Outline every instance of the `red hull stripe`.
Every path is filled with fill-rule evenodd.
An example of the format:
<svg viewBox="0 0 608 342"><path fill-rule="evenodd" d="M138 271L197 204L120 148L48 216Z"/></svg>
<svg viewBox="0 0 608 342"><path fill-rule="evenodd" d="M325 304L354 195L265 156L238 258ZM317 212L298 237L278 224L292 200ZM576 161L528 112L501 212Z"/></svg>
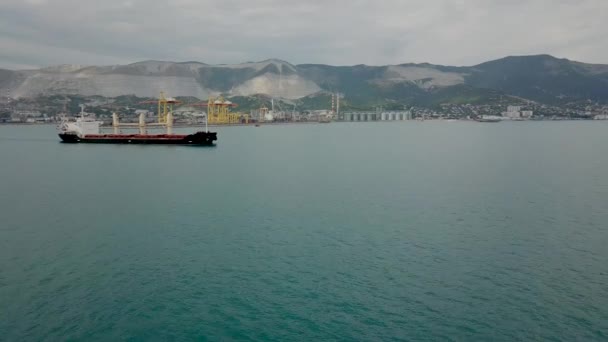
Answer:
<svg viewBox="0 0 608 342"><path fill-rule="evenodd" d="M125 135L107 134L103 135L93 134L88 134L83 137L85 139L106 139L110 140L115 139L159 139L174 140L184 139L188 135L169 135L165 134L153 135Z"/></svg>

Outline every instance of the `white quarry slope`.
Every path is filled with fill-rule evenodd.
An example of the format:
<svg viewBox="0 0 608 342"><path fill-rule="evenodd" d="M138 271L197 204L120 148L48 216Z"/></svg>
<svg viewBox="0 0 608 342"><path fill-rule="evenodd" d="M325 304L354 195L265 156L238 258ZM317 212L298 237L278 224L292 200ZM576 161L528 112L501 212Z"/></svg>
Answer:
<svg viewBox="0 0 608 342"><path fill-rule="evenodd" d="M143 97L156 96L161 90L172 96L192 96L203 98L223 92L212 84L205 84L204 76L214 72L221 72L228 69L238 73L238 83L231 84L229 88L236 95L249 95L263 93L290 98L297 98L317 92L320 88L313 82L298 76L296 68L287 62L272 59L260 62L229 65L211 65L195 62L180 63L157 61L147 61L124 65L102 66L63 65L49 67L37 70L15 71L19 76L20 82L5 82L4 87L16 98L40 95L65 94L98 95L109 97L132 94ZM287 74L279 76L278 69ZM275 67L265 72L270 65ZM277 91L281 82L281 91Z"/></svg>
<svg viewBox="0 0 608 342"><path fill-rule="evenodd" d="M317 92L322 89L312 81L303 78L296 74L284 76L268 73L266 73L249 80L232 89L229 95L239 95L246 96L254 94L267 94L275 97L279 97L289 99L297 99Z"/></svg>
<svg viewBox="0 0 608 342"><path fill-rule="evenodd" d="M383 78L382 78L374 82L383 84L390 83L411 82L423 89L428 89L436 87L446 87L465 83L464 74L453 72L446 72L429 67L411 66L388 66Z"/></svg>
<svg viewBox="0 0 608 342"><path fill-rule="evenodd" d="M112 97L131 94L142 97L152 97L163 91L171 96L194 96L202 99L221 93L244 96L262 94L289 99L297 99L320 91L323 78L317 80L318 84L303 75L298 68L287 62L275 59L237 64L226 64L212 65L196 62L179 63L162 61L145 61L124 65L102 66L63 65L49 67L37 70L13 71L0 75L12 79L4 81L0 78L0 91L10 93L12 97L31 97L39 95L70 94L97 95ZM387 66L382 76L369 82L381 85L389 85L404 82L410 82L423 89L451 86L464 83L464 74L442 71L430 66L418 65Z"/></svg>
<svg viewBox="0 0 608 342"><path fill-rule="evenodd" d="M63 73L74 72L84 68L88 66L73 64L62 64L64 65L59 65L46 67L42 69L40 69L40 71L52 73L54 72L57 73Z"/></svg>
<svg viewBox="0 0 608 342"><path fill-rule="evenodd" d="M249 62L237 64L226 64L212 65L208 65L208 67L222 67L234 69L249 68L259 71L265 68L270 65L273 65L280 68L281 66L285 69L282 70L288 70L296 73L296 67L287 62L277 59L269 59L264 61L256 62Z"/></svg>
<svg viewBox="0 0 608 342"><path fill-rule="evenodd" d="M14 98L35 96L41 94L66 94L99 95L110 97L131 94L142 97L156 96L161 90L169 94L178 94L182 96L195 96L201 98L207 97L210 91L201 87L193 77L157 76L147 76L115 74L66 73L54 74L38 72L26 78L24 82L11 92Z"/></svg>

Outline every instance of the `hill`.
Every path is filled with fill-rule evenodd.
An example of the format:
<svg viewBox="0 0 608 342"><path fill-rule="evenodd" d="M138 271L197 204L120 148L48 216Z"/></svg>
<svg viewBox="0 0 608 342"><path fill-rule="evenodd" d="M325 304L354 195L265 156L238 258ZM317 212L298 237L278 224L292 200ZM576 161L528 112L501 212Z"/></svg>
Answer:
<svg viewBox="0 0 608 342"><path fill-rule="evenodd" d="M238 97L250 107L259 101L254 98L260 94L311 105L317 107L316 103L330 92L344 93L344 104L353 108L370 108L378 105L389 106L432 106L465 103L477 104L490 103L503 96L512 96L551 105L581 101L608 103L608 65L587 64L545 55L531 56L512 56L469 67L458 67L435 65L426 63L379 66L356 65L352 66L335 66L316 64L295 65L277 59L228 65L213 65L197 62L144 61L126 65L102 66L63 65L34 70L0 70L0 94L9 94L13 98L72 94L73 95L114 97L128 95L153 98L162 90L172 96L189 96L201 99L220 94L230 97Z"/></svg>

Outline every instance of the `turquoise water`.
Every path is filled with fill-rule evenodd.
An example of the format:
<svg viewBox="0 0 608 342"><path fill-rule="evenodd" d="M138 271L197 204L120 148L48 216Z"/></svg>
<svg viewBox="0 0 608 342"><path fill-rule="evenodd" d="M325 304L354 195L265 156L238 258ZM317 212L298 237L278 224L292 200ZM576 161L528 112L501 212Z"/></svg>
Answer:
<svg viewBox="0 0 608 342"><path fill-rule="evenodd" d="M508 341L521 340L590 341L608 338L608 122L526 122L490 124L455 122L408 122L220 128L216 148L108 145L67 145L58 143L53 126L0 126L0 339L10 341L222 340L295 341L340 340L449 340Z"/></svg>

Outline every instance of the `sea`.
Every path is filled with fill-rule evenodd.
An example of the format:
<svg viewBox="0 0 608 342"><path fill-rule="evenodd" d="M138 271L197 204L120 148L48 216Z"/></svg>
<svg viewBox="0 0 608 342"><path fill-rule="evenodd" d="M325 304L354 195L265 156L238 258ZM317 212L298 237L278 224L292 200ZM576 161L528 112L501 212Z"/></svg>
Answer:
<svg viewBox="0 0 608 342"><path fill-rule="evenodd" d="M305 124L219 127L216 147L60 144L54 126L0 126L0 341L608 341L608 122L410 122Z"/></svg>

